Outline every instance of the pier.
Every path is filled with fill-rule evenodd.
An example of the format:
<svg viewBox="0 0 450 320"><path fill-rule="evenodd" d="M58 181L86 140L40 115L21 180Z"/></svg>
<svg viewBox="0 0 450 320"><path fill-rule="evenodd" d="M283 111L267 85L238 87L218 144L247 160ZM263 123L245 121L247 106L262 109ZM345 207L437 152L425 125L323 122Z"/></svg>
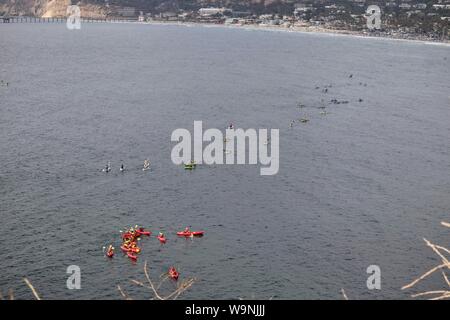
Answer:
<svg viewBox="0 0 450 320"><path fill-rule="evenodd" d="M10 16L0 16L0 23L66 23L68 17L51 17L47 18L39 17ZM138 20L136 17L135 19L116 17L110 17L106 18L81 18L81 23L116 23L133 22L137 22Z"/></svg>

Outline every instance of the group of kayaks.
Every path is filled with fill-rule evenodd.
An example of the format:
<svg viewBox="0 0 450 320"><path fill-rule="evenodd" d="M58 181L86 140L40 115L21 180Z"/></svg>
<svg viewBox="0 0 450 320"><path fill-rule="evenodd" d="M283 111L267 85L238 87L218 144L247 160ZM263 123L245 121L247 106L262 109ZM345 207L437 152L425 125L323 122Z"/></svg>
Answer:
<svg viewBox="0 0 450 320"><path fill-rule="evenodd" d="M144 229L143 227L136 226L131 228L122 233L121 237L122 239L122 243L120 247L122 251L130 260L135 261L139 260L137 255L141 253L141 249L138 245L138 241L140 241L141 237L144 236L150 237L152 233L149 231ZM186 227L184 230L176 233L178 237L200 237L204 235L204 231L191 231L189 227ZM168 276L173 279L177 280L179 276L178 272L174 267L170 267L168 272ZM106 251L106 256L109 258L113 258L115 248L111 245L109 245ZM156 237L161 244L165 244L167 240L166 236L161 232Z"/></svg>
<svg viewBox="0 0 450 320"><path fill-rule="evenodd" d="M138 241L139 241L141 236L150 236L152 232L146 230L142 227L137 226L134 228L129 228L126 232L122 233L122 242L121 249L132 261L137 261L138 257L137 255L141 253L141 249L138 245Z"/></svg>
<svg viewBox="0 0 450 320"><path fill-rule="evenodd" d="M141 253L141 249L138 245L138 241L140 240L141 236L150 236L151 232L146 230L142 227L137 226L134 228L130 228L125 232L122 233L122 243L120 248L132 261L137 261L138 257L137 254ZM115 248L111 245L109 245L106 251L106 256L109 258L113 258Z"/></svg>

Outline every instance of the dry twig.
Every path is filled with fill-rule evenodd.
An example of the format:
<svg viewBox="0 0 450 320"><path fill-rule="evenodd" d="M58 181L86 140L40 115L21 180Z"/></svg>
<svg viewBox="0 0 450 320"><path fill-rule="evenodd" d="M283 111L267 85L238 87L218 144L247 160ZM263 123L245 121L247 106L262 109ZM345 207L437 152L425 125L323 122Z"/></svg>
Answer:
<svg viewBox="0 0 450 320"><path fill-rule="evenodd" d="M344 289L342 287L341 292L344 298L344 300L349 300Z"/></svg>
<svg viewBox="0 0 450 320"><path fill-rule="evenodd" d="M36 299L37 300L41 300L41 299L38 294L37 292L31 283L27 278L22 279L24 280L24 281L31 290Z"/></svg>
<svg viewBox="0 0 450 320"><path fill-rule="evenodd" d="M450 255L450 250L440 245L436 245L432 243L426 239L424 239L426 245L430 247L439 257L441 259L442 263L434 267L407 285L404 286L400 289L404 290L410 288L414 286L418 283L438 270L441 270L445 283L449 289L445 290L436 290L423 292L411 295L415 297L432 296L429 300L441 300L445 299L450 298L450 282L444 270L440 269L450 269L450 264L449 259L446 254ZM441 222L442 225L446 227L450 227L450 223L445 222Z"/></svg>

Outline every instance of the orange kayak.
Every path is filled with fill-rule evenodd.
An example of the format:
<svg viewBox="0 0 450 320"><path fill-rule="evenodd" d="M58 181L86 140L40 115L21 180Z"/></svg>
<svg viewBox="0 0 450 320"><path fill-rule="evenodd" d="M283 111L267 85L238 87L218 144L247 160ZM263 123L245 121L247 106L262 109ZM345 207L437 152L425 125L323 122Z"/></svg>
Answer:
<svg viewBox="0 0 450 320"><path fill-rule="evenodd" d="M136 261L137 261L138 257L137 256L132 254L133 253L127 252L127 255L131 260Z"/></svg>
<svg viewBox="0 0 450 320"><path fill-rule="evenodd" d="M183 231L181 232L177 232L177 235L180 236L188 237L193 236L202 236L204 235L204 231L189 231L187 232Z"/></svg>
<svg viewBox="0 0 450 320"><path fill-rule="evenodd" d="M139 247L129 248L123 246L119 247L123 250L122 251L126 252L139 253L140 253L141 249Z"/></svg>
<svg viewBox="0 0 450 320"><path fill-rule="evenodd" d="M143 235L150 236L151 234L151 232L150 231L146 231L142 228L140 229L135 231L136 235L138 236Z"/></svg>

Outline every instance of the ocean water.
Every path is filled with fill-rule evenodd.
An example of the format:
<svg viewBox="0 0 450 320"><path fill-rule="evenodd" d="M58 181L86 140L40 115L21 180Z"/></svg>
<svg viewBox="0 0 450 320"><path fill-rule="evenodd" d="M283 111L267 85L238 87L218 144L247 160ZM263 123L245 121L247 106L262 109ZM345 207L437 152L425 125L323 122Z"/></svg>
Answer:
<svg viewBox="0 0 450 320"><path fill-rule="evenodd" d="M353 299L407 299L414 290L403 291L399 288L440 262L422 239L448 245L449 231L439 223L450 218L450 47L444 45L324 35L217 28L127 24L84 24L79 31L68 31L63 24L1 24L0 29L0 79L10 83L0 87L0 242L4 245L0 253L0 291L14 290L17 299L32 299L32 294L21 279L27 276L44 299L120 299L117 284L137 300L152 297L149 292L132 284L131 279L144 280L143 267L145 259L155 280L172 265L178 266L182 279L196 277L194 286L180 297L187 299L241 299L341 299L341 288ZM225 128L231 121L239 128L280 129L280 170L276 176L260 176L258 165L228 165L202 166L190 173L171 163L171 132L179 127L193 130L193 120L202 120L205 128ZM135 265L118 251L112 260L105 258L101 248L112 242L118 250L123 227L136 224L144 225L154 232L165 231L169 241L162 247L155 238L142 238L142 254ZM81 290L68 290L66 269L70 264L81 267ZM381 290L369 290L366 285L368 265L381 267ZM187 225L207 231L202 239L180 239L173 234ZM443 281L438 274L418 285L417 290L442 289ZM142 172L142 164L147 157L152 161L152 171ZM110 160L114 171L106 175L100 170ZM310 121L289 126L292 120L307 117ZM176 286L168 282L162 290L168 292ZM129 169L123 174L118 169L122 162ZM332 99L349 103L330 103ZM325 106L328 114L319 114Z"/></svg>

